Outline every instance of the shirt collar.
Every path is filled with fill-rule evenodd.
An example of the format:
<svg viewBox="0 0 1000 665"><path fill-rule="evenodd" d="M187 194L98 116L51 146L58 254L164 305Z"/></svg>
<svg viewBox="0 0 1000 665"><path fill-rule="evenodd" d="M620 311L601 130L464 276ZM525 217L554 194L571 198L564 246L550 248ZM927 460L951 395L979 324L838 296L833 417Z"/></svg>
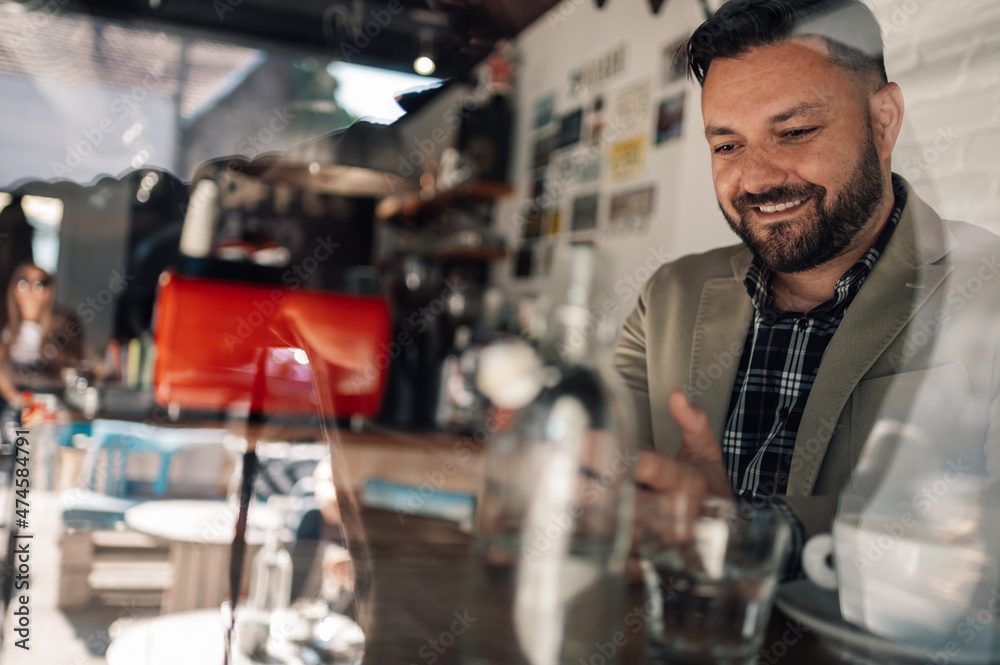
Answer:
<svg viewBox="0 0 1000 665"><path fill-rule="evenodd" d="M907 191L902 181L896 174L892 174L892 182L894 197L894 206L888 220L876 242L854 265L843 274L834 287L834 297L815 308L814 312L826 311L842 304L852 298L860 288L870 273L878 259L884 251L901 216L907 200ZM773 272L762 264L755 256L744 279L744 284L755 307L759 312L779 312L771 296L771 286Z"/></svg>

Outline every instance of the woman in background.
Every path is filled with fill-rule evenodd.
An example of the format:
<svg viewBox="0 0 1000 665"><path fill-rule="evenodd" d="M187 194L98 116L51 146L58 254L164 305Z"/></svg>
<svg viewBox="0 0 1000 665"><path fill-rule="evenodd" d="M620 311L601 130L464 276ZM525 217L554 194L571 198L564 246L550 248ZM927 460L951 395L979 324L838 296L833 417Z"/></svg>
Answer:
<svg viewBox="0 0 1000 665"><path fill-rule="evenodd" d="M18 424L21 409L25 406L22 396L24 391L61 392L63 387L62 369L79 364L83 354L82 327L74 315L58 311L54 304L54 283L50 275L32 263L23 263L16 268L7 289L7 324L0 335L0 394L6 404L3 409L3 435L7 438L10 423Z"/></svg>

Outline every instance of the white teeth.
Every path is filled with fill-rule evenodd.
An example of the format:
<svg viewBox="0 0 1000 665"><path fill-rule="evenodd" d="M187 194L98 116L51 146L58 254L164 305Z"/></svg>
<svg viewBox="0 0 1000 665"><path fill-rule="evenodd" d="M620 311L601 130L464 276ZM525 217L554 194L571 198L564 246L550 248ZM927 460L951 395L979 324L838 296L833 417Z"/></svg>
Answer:
<svg viewBox="0 0 1000 665"><path fill-rule="evenodd" d="M798 200L792 202L779 204L772 206L758 206L761 211L770 213L783 211L790 208L800 205L802 202L802 200Z"/></svg>

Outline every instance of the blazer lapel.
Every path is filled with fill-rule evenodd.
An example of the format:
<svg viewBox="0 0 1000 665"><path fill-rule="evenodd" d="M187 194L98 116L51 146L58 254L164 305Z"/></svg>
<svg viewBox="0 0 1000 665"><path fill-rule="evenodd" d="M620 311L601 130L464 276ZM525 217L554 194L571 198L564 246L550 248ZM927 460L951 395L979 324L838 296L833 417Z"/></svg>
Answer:
<svg viewBox="0 0 1000 665"><path fill-rule="evenodd" d="M749 251L742 251L731 258L733 277L708 279L704 284L694 329L689 383L690 391L689 398L707 412L716 440L721 441L732 392L748 328L752 320L753 306L742 281L752 258Z"/></svg>
<svg viewBox="0 0 1000 665"><path fill-rule="evenodd" d="M812 492L841 412L859 381L951 272L950 265L932 265L953 248L955 240L932 209L919 199L907 182L908 198L906 208L884 253L849 307L825 354L808 399L800 424L793 454L787 492L791 496L807 496Z"/></svg>

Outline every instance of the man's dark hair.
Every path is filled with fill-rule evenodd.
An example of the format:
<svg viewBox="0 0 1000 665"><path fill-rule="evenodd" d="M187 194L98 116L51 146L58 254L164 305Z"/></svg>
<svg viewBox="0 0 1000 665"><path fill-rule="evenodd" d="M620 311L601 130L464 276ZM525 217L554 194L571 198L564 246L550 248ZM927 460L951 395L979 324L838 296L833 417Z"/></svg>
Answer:
<svg viewBox="0 0 1000 665"><path fill-rule="evenodd" d="M869 8L860 0L729 0L712 17L696 29L687 43L688 62L691 74L702 87L712 61L717 58L736 58L756 48L771 45L799 36L819 36L826 42L831 60L853 74L864 88L873 92L888 82L884 63L883 44L880 26Z"/></svg>

